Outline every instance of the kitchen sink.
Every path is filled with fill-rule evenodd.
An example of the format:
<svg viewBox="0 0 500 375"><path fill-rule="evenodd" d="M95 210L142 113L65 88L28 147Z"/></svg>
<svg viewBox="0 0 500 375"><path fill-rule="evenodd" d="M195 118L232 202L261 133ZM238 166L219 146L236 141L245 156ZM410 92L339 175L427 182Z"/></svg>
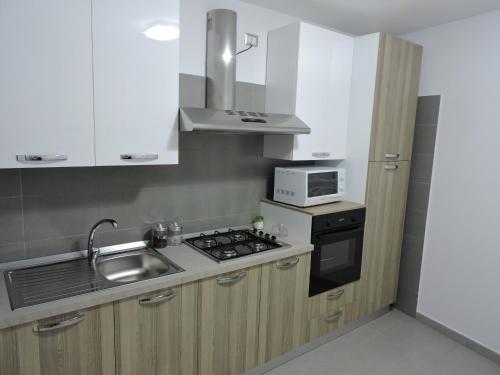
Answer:
<svg viewBox="0 0 500 375"><path fill-rule="evenodd" d="M94 264L90 263L86 257L65 261L19 269L5 271L4 274L12 310L23 307L35 305L91 292L98 291L126 284L177 273L183 270L157 251L143 245L130 249L107 253L100 255Z"/></svg>
<svg viewBox="0 0 500 375"><path fill-rule="evenodd" d="M126 283L143 280L147 279L179 272L179 269L166 258L155 251L150 251L140 250L113 255L101 256L96 263L96 270L109 281L119 283Z"/></svg>

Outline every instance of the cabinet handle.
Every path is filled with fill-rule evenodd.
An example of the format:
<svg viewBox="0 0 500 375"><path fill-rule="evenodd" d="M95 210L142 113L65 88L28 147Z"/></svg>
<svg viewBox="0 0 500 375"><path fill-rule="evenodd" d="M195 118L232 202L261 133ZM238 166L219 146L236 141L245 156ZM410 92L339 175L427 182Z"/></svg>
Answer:
<svg viewBox="0 0 500 375"><path fill-rule="evenodd" d="M327 295L327 300L336 300L340 298L344 293L345 292L342 288L341 290L335 291Z"/></svg>
<svg viewBox="0 0 500 375"><path fill-rule="evenodd" d="M166 293L155 296L142 299L138 300L140 305L145 305L154 304L166 301L169 301L176 297L177 293L178 292L174 289L167 292Z"/></svg>
<svg viewBox="0 0 500 375"><path fill-rule="evenodd" d="M16 155L16 160L19 161L28 161L32 162L49 161L64 161L68 159L68 156L64 154L25 154L23 155Z"/></svg>
<svg viewBox="0 0 500 375"><path fill-rule="evenodd" d="M390 159L398 159L400 155L399 153L386 153L385 156L385 158Z"/></svg>
<svg viewBox="0 0 500 375"><path fill-rule="evenodd" d="M385 165L384 168L386 170L396 170L398 169L398 165Z"/></svg>
<svg viewBox="0 0 500 375"><path fill-rule="evenodd" d="M330 157L331 153L329 152L313 152L312 155L312 157L321 158L326 158Z"/></svg>
<svg viewBox="0 0 500 375"><path fill-rule="evenodd" d="M41 333L46 332L48 332L58 330L74 325L84 320L85 319L85 315L80 313L75 316L69 319L58 322L51 323L45 324L37 324L33 326L33 332Z"/></svg>
<svg viewBox="0 0 500 375"><path fill-rule="evenodd" d="M246 271L242 271L235 275L229 276L222 276L217 278L217 283L220 285L224 285L233 284L244 279L247 274L247 272Z"/></svg>
<svg viewBox="0 0 500 375"><path fill-rule="evenodd" d="M154 154L153 153L149 154L121 154L120 157L123 160L154 160L158 159L158 154Z"/></svg>
<svg viewBox="0 0 500 375"><path fill-rule="evenodd" d="M276 265L277 269L285 270L290 269L297 265L300 259L298 258L300 257L297 257L293 260L281 263L279 263Z"/></svg>
<svg viewBox="0 0 500 375"><path fill-rule="evenodd" d="M324 320L328 323L338 321L338 319L342 316L343 312L341 311L339 311L335 313L326 317Z"/></svg>

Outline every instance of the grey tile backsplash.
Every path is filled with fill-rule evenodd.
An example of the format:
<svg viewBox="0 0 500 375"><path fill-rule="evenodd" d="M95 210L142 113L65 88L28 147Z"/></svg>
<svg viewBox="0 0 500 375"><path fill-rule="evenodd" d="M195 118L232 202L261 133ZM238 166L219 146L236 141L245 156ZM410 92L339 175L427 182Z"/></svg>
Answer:
<svg viewBox="0 0 500 375"><path fill-rule="evenodd" d="M266 194L275 166L291 163L261 158L263 139L261 135L232 135L180 133L180 164L170 166L150 166L0 170L0 262L57 254L86 248L86 236L92 224L100 218L108 217L115 218L119 224L119 230L103 227L97 238L98 245L136 241L148 237L151 226L156 222L177 219L183 223L186 232L190 232L250 223L252 217L258 213L258 203ZM265 100L265 86L237 82L236 105L237 109L263 111ZM183 106L204 106L205 98L204 77L180 75L180 101Z"/></svg>
<svg viewBox="0 0 500 375"><path fill-rule="evenodd" d="M440 104L440 96L425 96L418 99L415 133L414 138L411 169L406 211L398 290L396 305L399 309L412 316L416 316L418 294L425 230L433 163Z"/></svg>

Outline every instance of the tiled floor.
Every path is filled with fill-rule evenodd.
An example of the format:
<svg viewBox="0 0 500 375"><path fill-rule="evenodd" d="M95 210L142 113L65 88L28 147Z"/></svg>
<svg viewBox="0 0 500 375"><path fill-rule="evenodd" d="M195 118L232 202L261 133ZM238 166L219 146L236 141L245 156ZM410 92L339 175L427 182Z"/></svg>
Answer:
<svg viewBox="0 0 500 375"><path fill-rule="evenodd" d="M406 375L500 375L500 366L481 356L412 318L398 311L394 310L378 319L295 359L267 373L266 375Z"/></svg>

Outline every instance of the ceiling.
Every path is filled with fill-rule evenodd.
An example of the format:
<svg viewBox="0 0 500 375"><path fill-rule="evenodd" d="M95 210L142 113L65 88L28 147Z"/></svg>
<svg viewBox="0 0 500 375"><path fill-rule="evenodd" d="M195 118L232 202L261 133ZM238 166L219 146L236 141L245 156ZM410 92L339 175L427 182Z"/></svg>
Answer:
<svg viewBox="0 0 500 375"><path fill-rule="evenodd" d="M334 29L356 35L360 35L378 31L384 31L395 34L402 34L468 17L500 8L500 0L245 0L243 1L291 15L306 21L327 26Z"/></svg>

